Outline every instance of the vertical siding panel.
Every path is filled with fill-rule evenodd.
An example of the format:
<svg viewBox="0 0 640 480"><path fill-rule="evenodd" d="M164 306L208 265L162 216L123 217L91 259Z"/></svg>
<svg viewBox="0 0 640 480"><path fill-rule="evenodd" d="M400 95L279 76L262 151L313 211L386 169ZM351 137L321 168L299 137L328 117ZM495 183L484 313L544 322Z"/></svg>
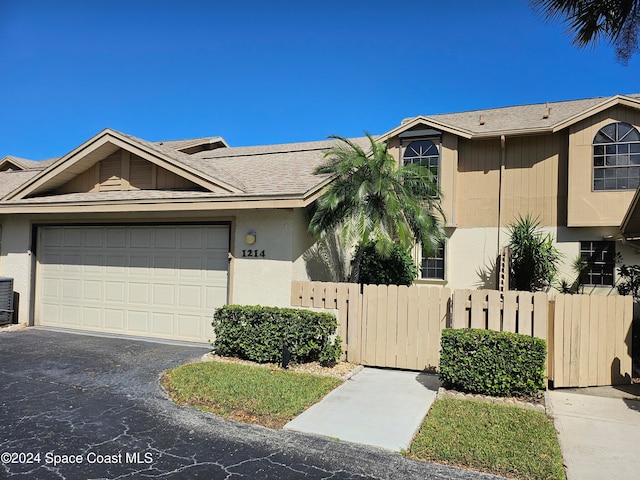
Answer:
<svg viewBox="0 0 640 480"><path fill-rule="evenodd" d="M533 336L533 322L532 318L533 312L533 294L528 292L522 292L519 294L518 311L518 333L530 336Z"/></svg>
<svg viewBox="0 0 640 480"><path fill-rule="evenodd" d="M553 375L554 387L562 387L565 385L564 366L564 347L566 340L564 337L564 325L566 321L565 314L565 305L566 295L558 294L555 299L554 310L554 321L553 346L554 350L553 359L554 363L553 368Z"/></svg>
<svg viewBox="0 0 640 480"><path fill-rule="evenodd" d="M408 320L408 297L409 287L405 285L397 286L397 337L396 360L396 364L397 368L410 368L413 361L409 362L407 351L409 342L414 341L415 337L409 337Z"/></svg>
<svg viewBox="0 0 640 480"><path fill-rule="evenodd" d="M397 367L397 360L396 349L400 347L401 339L398 334L398 325L399 321L398 308L398 285L389 285L386 289L387 294L386 317L382 323L378 323L379 327L384 325L386 346L384 353L384 362L379 366Z"/></svg>
<svg viewBox="0 0 640 480"><path fill-rule="evenodd" d="M616 351L616 327L615 323L616 317L616 298L612 296L607 297L608 303L607 301L608 306L606 320L607 330L606 341L607 345L606 364L608 368L607 375L607 384L613 384L615 378L612 372L612 362L615 357Z"/></svg>
<svg viewBox="0 0 640 480"><path fill-rule="evenodd" d="M419 369L418 354L418 344L421 333L419 327L419 321L418 317L419 313L419 296L418 298L419 287L415 286L408 287L407 296L407 368L414 369Z"/></svg>
<svg viewBox="0 0 640 480"><path fill-rule="evenodd" d="M312 282L313 296L313 308L324 308L324 297L325 285L320 282Z"/></svg>
<svg viewBox="0 0 640 480"><path fill-rule="evenodd" d="M302 289L301 306L306 307L311 307L313 304L313 288L311 282L304 282L302 285Z"/></svg>
<svg viewBox="0 0 640 480"><path fill-rule="evenodd" d="M470 324L471 328L484 329L486 328L483 305L485 301L486 297L486 291L482 290L475 290L471 292L471 299Z"/></svg>
<svg viewBox="0 0 640 480"><path fill-rule="evenodd" d="M437 368L439 361L441 322L443 313L441 307L441 301L442 289L434 288L429 288L429 298L428 302L429 308L429 316L427 338L428 336L428 345L427 368Z"/></svg>
<svg viewBox="0 0 640 480"><path fill-rule="evenodd" d="M360 363L362 358L363 350L363 330L366 328L362 326L366 320L363 312L364 306L363 296L360 292L360 286L356 284L347 284L348 294L348 311L347 315L348 323L348 353L350 360L355 363ZM339 298L344 294L344 290L338 292Z"/></svg>
<svg viewBox="0 0 640 480"><path fill-rule="evenodd" d="M604 297L602 298L593 296L599 300L596 301L598 310L597 316L598 320L598 334L597 357L597 385L607 385L610 374L610 367L607 361L607 320L609 305L608 307L609 297Z"/></svg>
<svg viewBox="0 0 640 480"><path fill-rule="evenodd" d="M301 306L302 284L302 282L298 281L292 281L291 292L291 305L294 306Z"/></svg>
<svg viewBox="0 0 640 480"><path fill-rule="evenodd" d="M374 355L372 359L373 365L384 366L387 344L385 318L385 312L387 312L388 292L387 286L383 285L378 285L376 289L377 299L377 315L373 320L376 325L376 347L374 347Z"/></svg>
<svg viewBox="0 0 640 480"><path fill-rule="evenodd" d="M488 303L487 328L491 330L501 331L501 305L500 292L493 290L488 290Z"/></svg>
<svg viewBox="0 0 640 480"><path fill-rule="evenodd" d="M589 380L590 354L589 348L591 327L590 325L589 296L585 295L577 295L576 298L580 305L580 315L578 320L580 327L579 364L578 385L581 387L585 387L589 385Z"/></svg>
<svg viewBox="0 0 640 480"><path fill-rule="evenodd" d="M632 341L632 333L633 305L633 301L631 297L625 296L623 301L624 305L624 318L621 322L623 326L622 346L623 350L622 355L622 364L623 372L628 372L630 381L633 373L632 361L633 362L631 345Z"/></svg>
<svg viewBox="0 0 640 480"><path fill-rule="evenodd" d="M569 386L579 386L580 355L581 329L580 319L581 321L581 312L580 310L581 304L578 300L578 296L571 294L570 299L572 305L571 326L570 364L569 373L569 377L570 381Z"/></svg>
<svg viewBox="0 0 640 480"><path fill-rule="evenodd" d="M589 332L588 355L589 359L588 370L588 385L593 386L598 385L598 360L598 333L600 325L599 309L600 297L591 294L588 299L589 303L588 308L589 312Z"/></svg>
<svg viewBox="0 0 640 480"><path fill-rule="evenodd" d="M324 308L331 309L337 309L337 304L336 300L337 296L337 286L340 284L330 283L325 283L325 289L324 293L325 297L324 302Z"/></svg>
<svg viewBox="0 0 640 480"><path fill-rule="evenodd" d="M562 351L559 357L563 369L564 381L563 386L571 386L570 364L571 362L571 347L573 339L572 336L572 322L573 310L572 295L565 295L564 311L563 334L564 342Z"/></svg>
<svg viewBox="0 0 640 480"><path fill-rule="evenodd" d="M536 292L533 296L534 305L533 318L533 336L542 339L547 340L548 336L548 311L549 313L548 304L548 298L546 294L542 292Z"/></svg>
<svg viewBox="0 0 640 480"><path fill-rule="evenodd" d="M376 329L377 303L377 297L376 292L378 288L374 285L364 285L364 297L366 308L363 312L363 333L362 337L364 340L361 346L362 350L362 363L365 365L372 365L375 358L376 338L377 334Z"/></svg>
<svg viewBox="0 0 640 480"><path fill-rule="evenodd" d="M470 296L471 292L472 291L464 289L454 290L453 309L454 307L452 322L452 328L466 328L469 324L467 320L466 303Z"/></svg>
<svg viewBox="0 0 640 480"><path fill-rule="evenodd" d="M348 314L348 285L341 283L333 284L333 283L326 287L334 293L334 308L338 310L338 334L342 338L343 360L351 361L351 342L356 342L356 339L350 338L350 331L349 333L350 322Z"/></svg>
<svg viewBox="0 0 640 480"><path fill-rule="evenodd" d="M516 331L517 296L521 292L513 291L508 291L504 293L503 321L503 331L515 333Z"/></svg>
<svg viewBox="0 0 640 480"><path fill-rule="evenodd" d="M417 354L418 368L423 369L427 367L429 362L429 350L430 346L429 339L429 331L430 317L429 319L430 296L431 288L426 287L424 288L417 288L418 300L418 309L419 313L418 322L418 331Z"/></svg>

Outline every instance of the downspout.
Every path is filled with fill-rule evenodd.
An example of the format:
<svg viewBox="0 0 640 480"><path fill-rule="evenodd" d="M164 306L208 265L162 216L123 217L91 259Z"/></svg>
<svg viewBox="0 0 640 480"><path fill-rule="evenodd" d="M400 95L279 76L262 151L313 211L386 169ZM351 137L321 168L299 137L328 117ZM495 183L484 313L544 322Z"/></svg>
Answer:
<svg viewBox="0 0 640 480"><path fill-rule="evenodd" d="M502 239L502 234L501 230L502 226L501 218L503 207L503 180L506 158L506 139L505 135L501 135L500 140L500 163L499 178L498 201L498 212L497 225L498 229L497 242L497 253L496 258L500 259L499 264L498 278L496 280L498 284L497 286L499 289L500 280L505 272L502 272L503 264L501 257Z"/></svg>

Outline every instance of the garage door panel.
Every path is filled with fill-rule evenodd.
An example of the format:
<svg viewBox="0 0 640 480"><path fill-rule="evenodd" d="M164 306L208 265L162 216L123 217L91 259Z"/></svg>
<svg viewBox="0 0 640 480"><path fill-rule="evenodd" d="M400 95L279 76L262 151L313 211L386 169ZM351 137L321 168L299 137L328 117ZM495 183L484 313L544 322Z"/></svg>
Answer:
<svg viewBox="0 0 640 480"><path fill-rule="evenodd" d="M105 329L115 332L121 332L125 331L125 314L124 310L120 309L114 309L104 308L104 320Z"/></svg>
<svg viewBox="0 0 640 480"><path fill-rule="evenodd" d="M195 341L207 341L213 337L211 318L215 309L225 304L227 299L228 263L227 259L229 232L228 226L183 226L106 227L43 227L40 231L38 253L36 320L37 324ZM64 243L68 238L72 246Z"/></svg>
<svg viewBox="0 0 640 480"><path fill-rule="evenodd" d="M178 330L177 335L184 338L190 338L197 339L202 337L203 333L201 324L201 320L199 316L189 315L178 315L178 323L177 321Z"/></svg>
<svg viewBox="0 0 640 480"><path fill-rule="evenodd" d="M82 325L81 314L81 307L76 305L63 305L61 311L61 315L62 315L60 324L63 326L78 327Z"/></svg>
<svg viewBox="0 0 640 480"><path fill-rule="evenodd" d="M90 227L84 230L84 248L100 248L100 249L104 247L104 233L103 229L99 228L92 228Z"/></svg>
<svg viewBox="0 0 640 480"><path fill-rule="evenodd" d="M125 286L124 282L120 281L116 282L110 281L106 281L104 284L104 291L105 293L104 298L106 302L116 302L121 304L125 302Z"/></svg>
<svg viewBox="0 0 640 480"><path fill-rule="evenodd" d="M128 285L129 293L128 298L128 302L132 304L149 305L149 284L145 283L129 283Z"/></svg>
<svg viewBox="0 0 640 480"><path fill-rule="evenodd" d="M173 328L174 322L174 315L166 313L153 312L151 315L152 328L151 329L153 334L158 334L164 336L169 336L174 334Z"/></svg>
<svg viewBox="0 0 640 480"><path fill-rule="evenodd" d="M64 246L69 247L81 247L84 243L84 232L81 230L64 230L63 241Z"/></svg>
<svg viewBox="0 0 640 480"><path fill-rule="evenodd" d="M176 240L176 234L175 229L171 228L158 228L155 232L155 238L154 247L159 248L166 248L175 249L177 245Z"/></svg>
<svg viewBox="0 0 640 480"><path fill-rule="evenodd" d="M187 229L182 229L179 234L179 248L182 250L200 250L203 248L204 240L204 232L202 228L191 228Z"/></svg>
<svg viewBox="0 0 640 480"><path fill-rule="evenodd" d="M109 228L106 232L106 248L125 248L127 245L126 238L127 240L127 230L123 228Z"/></svg>
<svg viewBox="0 0 640 480"><path fill-rule="evenodd" d="M70 279L65 278L62 282L62 299L65 301L71 301L78 302L81 298L81 288L82 284L80 280Z"/></svg>
<svg viewBox="0 0 640 480"><path fill-rule="evenodd" d="M102 282L97 280L84 280L82 285L83 289L82 296L83 301L90 302L94 301L98 302L102 302Z"/></svg>
<svg viewBox="0 0 640 480"><path fill-rule="evenodd" d="M82 307L82 322L83 326L94 329L100 329L102 326L101 317L102 319L102 313L100 308L86 307Z"/></svg>
<svg viewBox="0 0 640 480"><path fill-rule="evenodd" d="M152 248L151 235L151 231L147 228L132 228L130 234L130 248Z"/></svg>
<svg viewBox="0 0 640 480"><path fill-rule="evenodd" d="M144 311L128 311L128 329L133 333L144 334L149 332L149 313Z"/></svg>

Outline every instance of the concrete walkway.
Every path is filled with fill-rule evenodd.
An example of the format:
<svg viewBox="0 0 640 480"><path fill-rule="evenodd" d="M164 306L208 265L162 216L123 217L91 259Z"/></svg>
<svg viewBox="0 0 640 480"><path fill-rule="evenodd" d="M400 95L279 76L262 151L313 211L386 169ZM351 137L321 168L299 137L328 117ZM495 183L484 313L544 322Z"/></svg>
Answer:
<svg viewBox="0 0 640 480"><path fill-rule="evenodd" d="M640 385L614 387L596 387L580 389L562 389L549 391L547 405L554 419L567 473L568 480L587 480L594 479L637 480L640 476L640 467L638 463L640 456Z"/></svg>
<svg viewBox="0 0 640 480"><path fill-rule="evenodd" d="M284 429L316 434L345 441L374 446L394 451L408 448L435 398L439 384L437 376L423 373L369 368L365 368L329 394L325 398L285 425Z"/></svg>

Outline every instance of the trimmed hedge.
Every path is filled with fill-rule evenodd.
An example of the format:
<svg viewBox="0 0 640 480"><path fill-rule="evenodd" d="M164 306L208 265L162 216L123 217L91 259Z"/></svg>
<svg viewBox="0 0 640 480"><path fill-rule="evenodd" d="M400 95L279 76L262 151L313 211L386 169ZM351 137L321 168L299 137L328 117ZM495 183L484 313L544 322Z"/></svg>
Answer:
<svg viewBox="0 0 640 480"><path fill-rule="evenodd" d="M331 338L337 327L337 320L333 314L299 309L255 306L227 305L215 310L213 325L216 337L213 346L217 354L224 356L235 356L257 362L279 363L282 358L282 345L286 345L291 353L291 361L295 363L318 361L323 364L336 362L342 353L340 337Z"/></svg>
<svg viewBox="0 0 640 480"><path fill-rule="evenodd" d="M462 391L497 396L527 396L534 395L544 388L546 357L546 342L541 339L514 333L474 329L445 329L442 331L439 376L447 387Z"/></svg>

